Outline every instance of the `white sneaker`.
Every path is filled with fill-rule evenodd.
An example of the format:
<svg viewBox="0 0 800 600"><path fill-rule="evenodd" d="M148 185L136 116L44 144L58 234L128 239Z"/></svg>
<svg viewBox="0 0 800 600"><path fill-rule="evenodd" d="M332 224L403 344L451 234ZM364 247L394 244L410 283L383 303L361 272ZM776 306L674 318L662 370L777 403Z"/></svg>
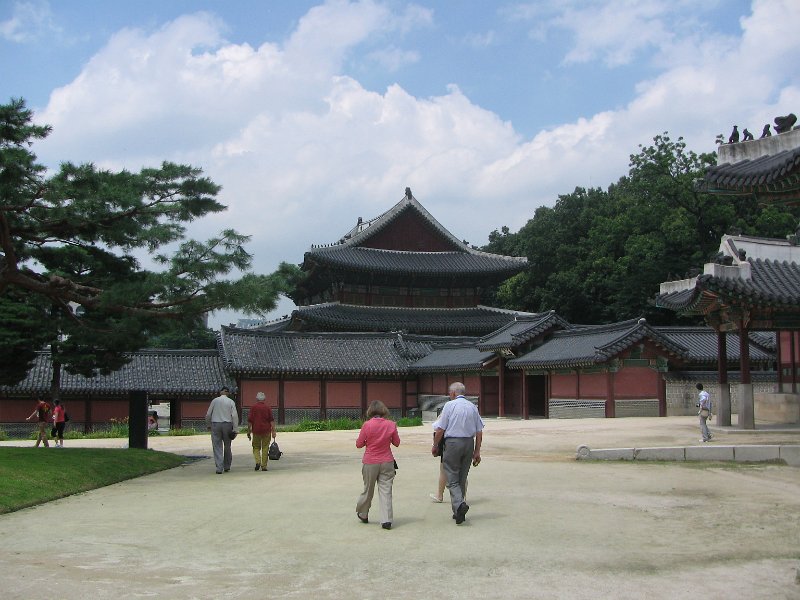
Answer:
<svg viewBox="0 0 800 600"><path fill-rule="evenodd" d="M430 499L434 502L437 503L443 503L443 499L444 498L440 499L434 494L429 494Z"/></svg>

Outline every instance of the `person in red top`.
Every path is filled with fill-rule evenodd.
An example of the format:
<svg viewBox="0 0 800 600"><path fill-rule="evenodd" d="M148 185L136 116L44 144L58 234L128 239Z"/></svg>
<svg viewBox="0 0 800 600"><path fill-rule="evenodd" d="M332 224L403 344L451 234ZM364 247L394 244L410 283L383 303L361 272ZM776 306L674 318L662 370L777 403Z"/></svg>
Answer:
<svg viewBox="0 0 800 600"><path fill-rule="evenodd" d="M39 430L36 442L35 447L39 447L40 443L44 441L44 447L49 447L49 444L46 429L48 425L50 412L50 405L42 399L38 399L36 408L26 420L27 422L35 416L37 416Z"/></svg>
<svg viewBox="0 0 800 600"><path fill-rule="evenodd" d="M251 407L248 417L248 439L252 439L253 455L255 459L255 471L261 470L266 472L268 469L270 434L273 440L276 438L276 431L274 425L274 420L272 410L265 402L265 394L259 391L256 396L257 402Z"/></svg>
<svg viewBox="0 0 800 600"><path fill-rule="evenodd" d="M371 402L366 415L368 420L363 424L356 442L356 448L366 447L362 461L362 473L364 489L358 499L356 509L357 516L361 522L368 523L368 515L372 501L376 484L378 488L381 520L383 529L391 529L393 516L392 499L392 485L396 472L395 463L390 444L399 447L400 439L396 424L388 418L389 412L386 406L380 401L375 400Z"/></svg>
<svg viewBox="0 0 800 600"><path fill-rule="evenodd" d="M61 405L60 400L54 400L53 419L57 437L55 447L63 448L63 440L65 424L65 408Z"/></svg>

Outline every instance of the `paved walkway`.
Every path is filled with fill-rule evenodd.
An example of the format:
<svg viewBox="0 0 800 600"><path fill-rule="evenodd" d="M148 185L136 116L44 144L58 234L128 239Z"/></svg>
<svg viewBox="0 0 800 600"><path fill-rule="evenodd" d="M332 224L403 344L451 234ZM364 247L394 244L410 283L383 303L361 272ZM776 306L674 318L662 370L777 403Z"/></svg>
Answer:
<svg viewBox="0 0 800 600"><path fill-rule="evenodd" d="M699 435L695 417L533 421L487 420L483 464L471 471L467 522L455 527L446 504L430 503L440 464L429 455L431 426L402 429L394 494L395 523L391 531L382 530L376 521L364 526L355 519L355 502L360 489L360 452L354 446L355 432L321 432L278 435L285 456L266 472L255 472L246 437L237 438L232 472L216 476L211 460L198 460L181 467L0 517L0 588L3 599L54 596L62 598L411 598L510 598L721 599L800 598L800 468L775 465L723 465L575 461L578 445L600 448L691 445ZM800 445L800 431L717 433L718 443ZM208 436L151 438L151 447L196 456L210 456ZM67 441L68 446L124 446L125 440Z"/></svg>

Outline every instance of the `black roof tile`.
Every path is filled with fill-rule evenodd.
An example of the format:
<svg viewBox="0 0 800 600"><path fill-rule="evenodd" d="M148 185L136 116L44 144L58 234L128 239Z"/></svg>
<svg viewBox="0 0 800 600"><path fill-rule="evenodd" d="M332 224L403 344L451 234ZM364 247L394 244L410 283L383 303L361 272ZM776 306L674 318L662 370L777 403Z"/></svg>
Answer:
<svg viewBox="0 0 800 600"><path fill-rule="evenodd" d="M485 351L490 350L513 349L531 340L549 330L555 328L569 328L570 324L551 310L549 312L517 317L515 320L488 335L483 337L478 343L478 349Z"/></svg>
<svg viewBox="0 0 800 600"><path fill-rule="evenodd" d="M471 371L479 371L496 358L494 352L478 350L473 344L467 345L460 345L442 346L434 349L431 353L410 365L410 370L417 373Z"/></svg>
<svg viewBox="0 0 800 600"><path fill-rule="evenodd" d="M679 345L687 349L687 362L694 364L706 363L715 366L717 362L717 332L709 327L674 327L654 327L657 331ZM775 360L775 349L774 334L766 334L759 332L751 332L749 336L750 340L750 361L759 362ZM729 363L738 364L740 356L739 339L739 332L731 332L726 334L726 352Z"/></svg>
<svg viewBox="0 0 800 600"><path fill-rule="evenodd" d="M686 348L663 335L647 324L643 318L606 325L574 325L569 329L555 332L545 343L520 357L507 362L508 368L565 368L588 367L604 363L631 346L646 338L660 346L669 354L685 357L687 352Z"/></svg>
<svg viewBox="0 0 800 600"><path fill-rule="evenodd" d="M440 342L442 338L434 337L404 335L396 333L314 333L292 332L264 332L223 327L220 336L220 344L226 368L237 375L263 376L286 375L312 376L329 375L407 375L409 365L432 351L434 344Z"/></svg>
<svg viewBox="0 0 800 600"><path fill-rule="evenodd" d="M311 327L327 330L342 331L407 331L412 333L442 335L485 335L505 325L521 315L528 315L532 313L522 313L483 306L463 308L412 308L363 306L334 303L325 303L300 307L293 312L293 318L304 329Z"/></svg>
<svg viewBox="0 0 800 600"><path fill-rule="evenodd" d="M657 295L655 302L656 306L673 310L691 311L701 305L705 297L716 295L733 298L760 306L789 307L800 307L800 264L794 262L780 261L760 259L747 259L751 267L751 275L750 279L716 277L710 274L703 274L698 276L693 287L688 289L670 293Z"/></svg>
<svg viewBox="0 0 800 600"><path fill-rule="evenodd" d="M235 383L225 372L217 350L142 350L131 355L131 362L111 374L87 378L81 375L72 375L62 368L61 379L61 389L64 394L124 395L136 389L163 396L196 395L205 396L216 393L224 384L235 390ZM49 352L40 352L37 356L33 366L24 380L14 386L0 386L0 390L8 394L43 394L49 392L52 376L52 366Z"/></svg>
<svg viewBox="0 0 800 600"><path fill-rule="evenodd" d="M510 276L523 270L527 264L527 257L509 257L478 251L461 241L442 225L412 196L410 192L392 208L370 221L361 221L335 244L311 248L304 259L332 267L361 271L415 275L462 275L487 274ZM369 239L384 229L406 211L413 211L432 227L451 248L450 252L424 252L376 249L363 246Z"/></svg>

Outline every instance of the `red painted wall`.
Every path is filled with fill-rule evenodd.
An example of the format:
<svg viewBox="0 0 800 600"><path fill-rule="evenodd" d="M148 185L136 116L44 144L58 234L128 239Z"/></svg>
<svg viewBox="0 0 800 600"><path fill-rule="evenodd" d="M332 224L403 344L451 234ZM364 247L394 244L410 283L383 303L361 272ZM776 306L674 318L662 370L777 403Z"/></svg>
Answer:
<svg viewBox="0 0 800 600"><path fill-rule="evenodd" d="M374 400L380 400L389 408L401 408L402 396L402 387L401 382L368 382L367 387L367 405Z"/></svg>
<svg viewBox="0 0 800 600"><path fill-rule="evenodd" d="M326 403L328 408L360 408L361 404L361 381L345 382L340 382L328 381L326 384Z"/></svg>
<svg viewBox="0 0 800 600"><path fill-rule="evenodd" d="M113 419L122 420L129 416L129 400L104 400L100 401L92 402L92 420L94 423L106 421ZM206 414L204 410L203 416Z"/></svg>
<svg viewBox="0 0 800 600"><path fill-rule="evenodd" d="M433 227L415 213L409 210L400 215L388 226L374 235L362 245L365 247L398 250L434 252L453 251L453 247L438 234Z"/></svg>
<svg viewBox="0 0 800 600"><path fill-rule="evenodd" d="M575 374L550 374L551 384L551 397L556 398L575 398L576 389Z"/></svg>
<svg viewBox="0 0 800 600"><path fill-rule="evenodd" d="M285 381L284 388L285 408L318 408L320 405L320 381Z"/></svg>
<svg viewBox="0 0 800 600"><path fill-rule="evenodd" d="M658 398L660 375L657 371L644 367L632 367L628 366L614 374L615 399L636 398Z"/></svg>
<svg viewBox="0 0 800 600"><path fill-rule="evenodd" d="M194 401L185 401L181 403L181 419L192 419L205 418L210 402L210 400L206 402Z"/></svg>
<svg viewBox="0 0 800 600"><path fill-rule="evenodd" d="M580 394L581 398L591 399L606 398L608 394L607 377L606 372L600 373L584 373L580 374Z"/></svg>
<svg viewBox="0 0 800 600"><path fill-rule="evenodd" d="M256 394L260 391L264 392L266 396L265 403L274 410L277 410L278 402L279 382L276 380L243 380L240 385L239 397L242 407L249 407L256 403Z"/></svg>
<svg viewBox="0 0 800 600"><path fill-rule="evenodd" d="M0 422L24 422L31 414L37 406L37 401L33 400L16 400L4 399L0 401ZM38 422L36 416L29 422ZM70 411L70 417L73 419L72 411Z"/></svg>

